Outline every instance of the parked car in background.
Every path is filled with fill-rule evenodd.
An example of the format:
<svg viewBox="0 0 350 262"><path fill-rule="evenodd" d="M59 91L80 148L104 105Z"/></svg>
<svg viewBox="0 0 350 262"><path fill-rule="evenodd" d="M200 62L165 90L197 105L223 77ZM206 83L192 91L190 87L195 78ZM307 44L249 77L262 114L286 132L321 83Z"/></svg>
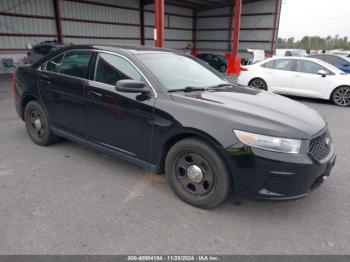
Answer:
<svg viewBox="0 0 350 262"><path fill-rule="evenodd" d="M307 50L297 49L278 49L277 48L275 57L282 57L286 56L289 57L293 56L300 57L304 57L308 55L306 51Z"/></svg>
<svg viewBox="0 0 350 262"><path fill-rule="evenodd" d="M33 64L40 60L43 57L57 50L65 45L60 44L57 40L53 40L51 41L44 41L37 44L30 48L29 52L27 54L27 60L29 64Z"/></svg>
<svg viewBox="0 0 350 262"><path fill-rule="evenodd" d="M332 65L318 59L312 58L284 57L286 58L271 58L253 65L244 67L248 71L242 71L237 81L243 85L247 85L280 94L291 95L331 100L335 104L339 106L350 106L350 76Z"/></svg>
<svg viewBox="0 0 350 262"><path fill-rule="evenodd" d="M332 54L317 54L315 55L311 55L307 57L309 57L316 58L331 64L344 72L349 74L350 72L350 59L346 57L338 55Z"/></svg>
<svg viewBox="0 0 350 262"><path fill-rule="evenodd" d="M260 49L247 49L239 53L240 57L242 57L241 62L242 65L247 65L256 63L261 61L265 59L265 51Z"/></svg>
<svg viewBox="0 0 350 262"><path fill-rule="evenodd" d="M217 70L223 73L225 73L227 69L228 65L227 59L222 55L218 54L206 53L202 53L197 56L197 57L202 60L206 62L211 66Z"/></svg>
<svg viewBox="0 0 350 262"><path fill-rule="evenodd" d="M345 57L350 57L350 51L348 50L336 49L338 50L329 50L326 52L330 54L339 55Z"/></svg>
<svg viewBox="0 0 350 262"><path fill-rule="evenodd" d="M201 208L213 208L227 199L232 191L238 197L274 200L289 200L306 196L316 188L328 177L335 162L335 154L326 122L320 114L304 105L287 98L252 88L242 87L233 84L222 74L193 57L174 50L140 47L120 47L83 45L64 48L31 65L19 67L14 76L14 97L18 116L25 121L28 134L35 143L44 146L54 143L58 137L64 137L100 151L120 157L159 173L165 172L172 188L177 195L186 202Z"/></svg>

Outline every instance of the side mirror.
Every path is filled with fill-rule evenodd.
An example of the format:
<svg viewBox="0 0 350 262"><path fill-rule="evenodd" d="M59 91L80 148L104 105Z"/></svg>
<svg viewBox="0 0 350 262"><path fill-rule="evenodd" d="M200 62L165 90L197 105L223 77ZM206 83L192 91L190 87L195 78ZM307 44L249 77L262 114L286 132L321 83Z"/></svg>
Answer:
<svg viewBox="0 0 350 262"><path fill-rule="evenodd" d="M318 73L320 75L323 77L326 77L327 73L325 70L319 70Z"/></svg>
<svg viewBox="0 0 350 262"><path fill-rule="evenodd" d="M123 80L121 80L117 81L115 89L120 92L129 93L137 93L145 95L147 95L150 93L150 89L144 82L135 80L127 79Z"/></svg>

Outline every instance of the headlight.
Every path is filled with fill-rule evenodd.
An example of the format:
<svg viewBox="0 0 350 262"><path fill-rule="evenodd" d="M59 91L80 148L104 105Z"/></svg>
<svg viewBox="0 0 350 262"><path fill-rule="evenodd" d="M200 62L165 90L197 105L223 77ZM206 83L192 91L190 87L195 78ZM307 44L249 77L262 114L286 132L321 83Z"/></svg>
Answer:
<svg viewBox="0 0 350 262"><path fill-rule="evenodd" d="M250 146L267 150L280 152L287 153L295 154L299 153L302 141L301 140L291 139L262 135L238 130L237 130L233 130L238 139L243 143Z"/></svg>

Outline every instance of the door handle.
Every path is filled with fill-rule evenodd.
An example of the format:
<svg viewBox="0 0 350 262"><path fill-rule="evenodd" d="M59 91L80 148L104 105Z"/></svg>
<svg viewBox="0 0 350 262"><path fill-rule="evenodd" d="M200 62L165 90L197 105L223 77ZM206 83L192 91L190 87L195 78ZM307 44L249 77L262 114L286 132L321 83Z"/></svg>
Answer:
<svg viewBox="0 0 350 262"><path fill-rule="evenodd" d="M40 75L44 80L44 81L47 85L51 85L52 81L51 83L50 77L44 74L40 74Z"/></svg>
<svg viewBox="0 0 350 262"><path fill-rule="evenodd" d="M87 94L87 96L94 99L99 98L103 96L102 94L94 91L88 91Z"/></svg>

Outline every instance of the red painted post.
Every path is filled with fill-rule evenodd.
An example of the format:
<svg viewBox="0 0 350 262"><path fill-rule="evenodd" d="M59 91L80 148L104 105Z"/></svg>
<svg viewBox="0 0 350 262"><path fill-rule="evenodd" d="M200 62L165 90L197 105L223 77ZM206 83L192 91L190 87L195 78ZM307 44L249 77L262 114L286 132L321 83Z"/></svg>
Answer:
<svg viewBox="0 0 350 262"><path fill-rule="evenodd" d="M235 0L235 4L234 8L235 8L234 14L235 12L234 20L234 24L233 41L233 45L232 54L234 58L238 57L239 44L239 40L240 26L241 16L242 0Z"/></svg>
<svg viewBox="0 0 350 262"><path fill-rule="evenodd" d="M241 60L238 56L239 48L240 24L241 18L242 0L235 0L234 7L233 5L234 11L234 20L233 37L232 39L233 43L232 52L228 57L228 68L227 73L231 75L239 75L240 73L240 64Z"/></svg>
<svg viewBox="0 0 350 262"><path fill-rule="evenodd" d="M155 34L154 32L155 40L155 46L160 48L164 47L164 0L155 0Z"/></svg>

